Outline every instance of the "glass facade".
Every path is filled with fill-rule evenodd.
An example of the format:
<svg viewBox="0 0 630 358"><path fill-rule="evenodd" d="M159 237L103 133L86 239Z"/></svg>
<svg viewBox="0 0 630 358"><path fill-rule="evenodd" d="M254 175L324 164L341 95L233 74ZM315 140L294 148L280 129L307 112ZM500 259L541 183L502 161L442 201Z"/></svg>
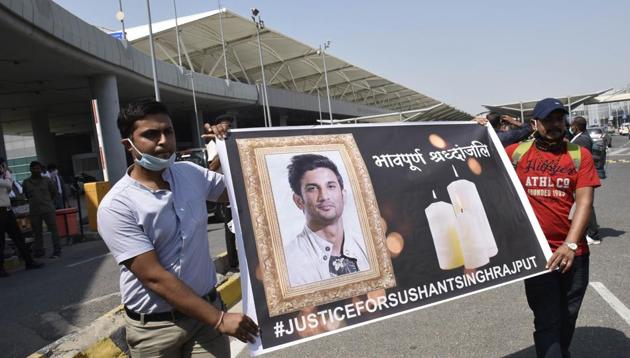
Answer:
<svg viewBox="0 0 630 358"><path fill-rule="evenodd" d="M30 175L29 165L31 161L37 160L34 141L32 136L28 135L4 135L4 140L7 157L7 163L16 180L21 182Z"/></svg>
<svg viewBox="0 0 630 358"><path fill-rule="evenodd" d="M35 156L31 156L27 157L17 158L7 160L10 169L15 179L21 183L24 179L30 176L30 172L29 168L30 162L34 161L38 158Z"/></svg>

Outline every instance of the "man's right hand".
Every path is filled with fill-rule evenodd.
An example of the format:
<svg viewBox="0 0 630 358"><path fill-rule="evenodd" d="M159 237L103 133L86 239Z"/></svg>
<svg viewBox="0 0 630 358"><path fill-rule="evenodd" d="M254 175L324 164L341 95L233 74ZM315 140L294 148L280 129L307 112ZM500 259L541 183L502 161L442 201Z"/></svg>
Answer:
<svg viewBox="0 0 630 358"><path fill-rule="evenodd" d="M508 115L501 115L500 119L504 122L505 122L512 125L520 127L524 124L522 123L516 119Z"/></svg>
<svg viewBox="0 0 630 358"><path fill-rule="evenodd" d="M217 156L208 163L208 169L211 171L217 172L221 167L221 163L220 162L218 154Z"/></svg>
<svg viewBox="0 0 630 358"><path fill-rule="evenodd" d="M222 322L217 328L219 332L232 336L244 342L255 343L255 338L259 333L259 327L248 316L238 313L225 313Z"/></svg>
<svg viewBox="0 0 630 358"><path fill-rule="evenodd" d="M220 139L225 139L229 130L231 125L229 121L223 121L219 123L211 126L208 122L204 124L204 133L201 137L207 142L211 140Z"/></svg>
<svg viewBox="0 0 630 358"><path fill-rule="evenodd" d="M480 125L485 125L489 122L485 116L478 116L472 119L476 122Z"/></svg>

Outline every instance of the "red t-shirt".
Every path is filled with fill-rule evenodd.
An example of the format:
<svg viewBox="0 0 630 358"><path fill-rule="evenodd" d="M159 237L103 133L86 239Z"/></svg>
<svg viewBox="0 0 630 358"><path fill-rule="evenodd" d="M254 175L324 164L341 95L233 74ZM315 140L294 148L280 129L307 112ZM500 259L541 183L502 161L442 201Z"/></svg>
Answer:
<svg viewBox="0 0 630 358"><path fill-rule="evenodd" d="M533 145L519 160L516 170L518 176L526 192L538 220L549 244L553 252L564 243L571 225L569 214L574 203L574 194L576 189L584 187L600 187L600 180L595 169L591 153L581 146L581 161L578 173L568 151L558 154L542 151ZM580 240L576 254L577 256L588 253L588 246L585 240ZM507 146L506 151L510 159L518 144Z"/></svg>

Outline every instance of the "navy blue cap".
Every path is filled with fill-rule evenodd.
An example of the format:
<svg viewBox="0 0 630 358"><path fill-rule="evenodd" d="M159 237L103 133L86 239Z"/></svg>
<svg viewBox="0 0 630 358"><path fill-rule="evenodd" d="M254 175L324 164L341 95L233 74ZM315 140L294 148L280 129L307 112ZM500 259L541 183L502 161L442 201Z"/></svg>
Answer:
<svg viewBox="0 0 630 358"><path fill-rule="evenodd" d="M565 108L563 104L560 100L552 98L546 98L539 101L535 106L533 112L533 118L542 120L545 119L553 112L557 110L562 110L566 115L568 112Z"/></svg>

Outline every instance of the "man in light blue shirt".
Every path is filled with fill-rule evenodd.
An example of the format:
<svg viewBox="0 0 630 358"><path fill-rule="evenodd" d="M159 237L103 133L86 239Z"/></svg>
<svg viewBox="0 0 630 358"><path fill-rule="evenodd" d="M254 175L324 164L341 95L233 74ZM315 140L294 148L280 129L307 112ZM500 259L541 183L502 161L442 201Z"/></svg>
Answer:
<svg viewBox="0 0 630 358"><path fill-rule="evenodd" d="M98 208L98 230L120 267L120 288L125 311L127 339L131 355L145 357L170 356L177 357L194 355L213 357L230 357L229 342L225 333L244 341L253 341L259 327L248 317L241 314L223 312L223 306L216 292L216 271L209 253L207 234L207 217L205 201L227 201L223 176L187 162L174 163L175 153L175 135L168 110L159 102L147 100L133 103L120 111L118 125L122 138L121 142L136 161L127 171L126 175L112 187ZM229 123L221 123L214 126L205 125L207 131L220 138L225 136Z"/></svg>

